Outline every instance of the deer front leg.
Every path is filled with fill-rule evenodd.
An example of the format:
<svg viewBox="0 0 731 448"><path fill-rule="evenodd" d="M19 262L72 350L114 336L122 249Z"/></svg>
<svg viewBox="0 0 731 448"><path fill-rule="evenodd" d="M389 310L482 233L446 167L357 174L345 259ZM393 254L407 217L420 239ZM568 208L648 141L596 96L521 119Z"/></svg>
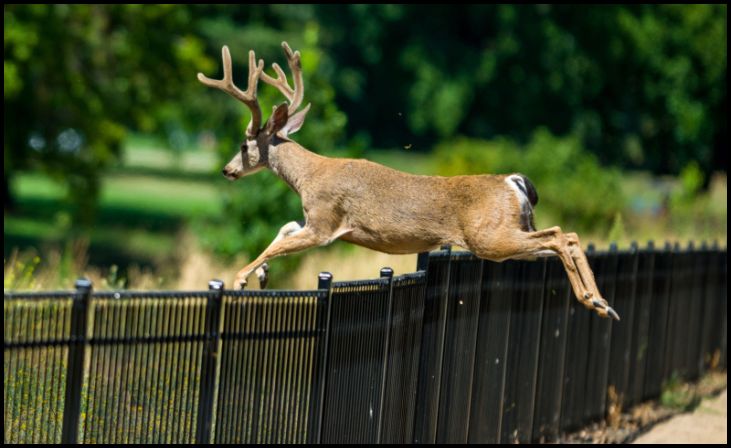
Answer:
<svg viewBox="0 0 731 448"><path fill-rule="evenodd" d="M323 236L308 226L302 227L298 222L292 221L281 228L277 236L272 242L256 259L240 270L236 276L234 283L235 287L242 288L246 285L248 276L263 265L270 259L278 256L300 251L313 247L322 245L328 242L329 238ZM266 272L261 272L260 279L266 283Z"/></svg>
<svg viewBox="0 0 731 448"><path fill-rule="evenodd" d="M292 221L281 227L277 235L267 249L268 249L273 245L284 238L294 233L303 229L304 221ZM269 268L268 263L264 262L254 270L259 280L261 289L265 288L268 281L268 274Z"/></svg>

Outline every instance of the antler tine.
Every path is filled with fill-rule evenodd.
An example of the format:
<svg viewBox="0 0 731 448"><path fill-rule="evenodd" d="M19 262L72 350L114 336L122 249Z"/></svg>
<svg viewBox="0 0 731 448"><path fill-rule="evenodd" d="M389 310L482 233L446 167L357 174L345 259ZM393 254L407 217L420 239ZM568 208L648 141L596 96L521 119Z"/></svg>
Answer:
<svg viewBox="0 0 731 448"><path fill-rule="evenodd" d="M257 97L257 88L259 78L263 72L264 61L260 59L257 65L254 50L249 50L249 70L248 85L246 91L242 92L233 82L231 57L227 46L223 46L222 50L223 70L223 79L219 80L215 80L207 77L201 73L198 73L198 80L205 85L219 89L227 93L245 104L251 110L252 116L247 132L248 136L254 136L259 131L262 116Z"/></svg>
<svg viewBox="0 0 731 448"><path fill-rule="evenodd" d="M281 68L276 62L271 65L277 74L276 80L265 73L262 74L262 80L267 83L278 88L280 91L287 99L291 103L294 94L294 90L289 86L286 75Z"/></svg>
<svg viewBox="0 0 731 448"><path fill-rule="evenodd" d="M304 90L301 66L301 56L299 51L293 51L286 42L282 42L282 46L285 52L288 62L289 67L292 72L294 81L294 89L289 86L285 73L277 63L271 64L277 75L277 79L271 77L264 72L260 78L266 83L279 89L281 93L285 96L290 103L288 110L290 116L294 114L301 104L304 96Z"/></svg>
<svg viewBox="0 0 731 448"><path fill-rule="evenodd" d="M288 64L293 75L294 83L294 93L289 110L290 115L295 112L302 102L304 95L304 89L301 62L301 56L299 51L292 51L287 42L282 42L282 46L287 56Z"/></svg>

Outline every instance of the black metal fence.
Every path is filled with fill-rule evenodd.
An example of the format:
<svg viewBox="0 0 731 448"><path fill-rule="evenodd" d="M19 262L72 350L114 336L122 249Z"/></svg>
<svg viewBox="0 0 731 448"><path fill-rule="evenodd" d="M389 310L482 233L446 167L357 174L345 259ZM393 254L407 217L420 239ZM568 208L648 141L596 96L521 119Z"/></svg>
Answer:
<svg viewBox="0 0 731 448"><path fill-rule="evenodd" d="M377 280L332 283L330 274L321 274L317 291L230 291L214 280L206 292L92 292L89 282L79 281L75 292L4 293L4 442L175 443L327 442L332 443L530 442L556 439L560 433L605 417L611 388L624 408L659 395L664 382L673 376L692 380L710 368L726 369L727 300L727 251L704 245L698 248L654 247L588 254L601 291L623 319L619 323L600 318L575 301L559 260L490 262L446 249L419 256L418 272L395 277L386 267Z"/></svg>

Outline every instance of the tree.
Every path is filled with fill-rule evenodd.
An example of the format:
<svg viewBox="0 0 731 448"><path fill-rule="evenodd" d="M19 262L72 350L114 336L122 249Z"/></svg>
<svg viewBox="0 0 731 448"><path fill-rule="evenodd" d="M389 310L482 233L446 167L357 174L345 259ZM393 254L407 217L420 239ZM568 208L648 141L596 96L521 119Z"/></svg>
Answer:
<svg viewBox="0 0 731 448"><path fill-rule="evenodd" d="M178 101L182 92L195 83L194 74L199 69L208 69L213 62L203 57L201 40L190 33L191 10L165 5L14 5L5 7L4 22L5 79L4 154L4 206L13 205L8 185L11 174L24 169L40 169L67 183L71 202L79 221L89 223L92 219L102 173L118 156L121 143L128 128L155 130L159 121L156 114L168 103Z"/></svg>
<svg viewBox="0 0 731 448"><path fill-rule="evenodd" d="M484 138L507 136L525 144L536 127L547 126L553 134L577 133L602 162L663 173L677 173L692 160L697 160L705 172L725 168L727 140L726 133L726 5L647 5L587 6L541 5L417 6L395 5L322 5L316 10L323 29L323 46L339 64L333 80L337 90L337 100L353 124L348 133L378 147L399 146L409 143L427 150L437 141L459 134Z"/></svg>

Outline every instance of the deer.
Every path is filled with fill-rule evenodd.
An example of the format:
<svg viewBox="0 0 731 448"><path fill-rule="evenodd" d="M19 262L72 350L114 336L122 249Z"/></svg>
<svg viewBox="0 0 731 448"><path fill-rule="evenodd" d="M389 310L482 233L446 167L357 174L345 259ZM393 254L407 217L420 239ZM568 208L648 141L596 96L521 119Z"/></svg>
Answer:
<svg viewBox="0 0 731 448"><path fill-rule="evenodd" d="M245 288L250 275L255 272L264 288L268 277L268 261L277 257L325 245L341 240L388 254L406 254L428 251L446 244L466 248L479 258L499 262L510 259L536 259L540 257L558 256L567 274L573 293L579 302L602 317L619 320L619 316L599 293L594 276L576 233L567 233L557 226L536 231L534 220L534 208L539 200L536 188L526 176L521 173L468 175L445 177L405 173L364 159L332 158L316 154L289 138L302 127L311 104L299 109L305 96L300 52L292 50L286 42L281 42L293 80L292 87L278 63L271 64L277 78L265 74L263 59L257 61L254 50L249 51L248 84L243 92L234 84L230 52L227 46L222 47L223 79L211 79L198 72L198 80L206 86L221 90L243 103L252 113L240 148L222 171L223 176L233 181L266 169L271 170L301 198L304 220L286 223L266 249L237 273L234 283L237 288ZM265 123L257 97L258 80L278 89L287 101L274 107L271 115Z"/></svg>

